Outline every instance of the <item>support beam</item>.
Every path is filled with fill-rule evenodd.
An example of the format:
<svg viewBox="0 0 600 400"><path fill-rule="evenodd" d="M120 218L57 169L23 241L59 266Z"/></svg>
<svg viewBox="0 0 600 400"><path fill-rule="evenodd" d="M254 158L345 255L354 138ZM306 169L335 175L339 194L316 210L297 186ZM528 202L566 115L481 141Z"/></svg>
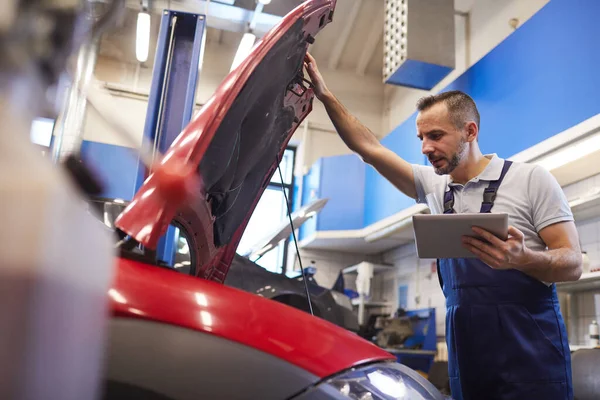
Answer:
<svg viewBox="0 0 600 400"><path fill-rule="evenodd" d="M364 76L367 68L374 55L376 54L376 47L383 35L383 24L374 23L372 26L368 36L363 45L363 49L356 67L356 73L360 76ZM383 22L383 2L379 2L380 4L375 14L373 15L377 16L381 15L381 19Z"/></svg>
<svg viewBox="0 0 600 400"><path fill-rule="evenodd" d="M360 10L362 6L363 0L354 0L351 12L347 21L345 21L343 30L338 39L334 47L333 47L329 61L329 69L336 70L338 66L344 49L347 43L351 33L353 29Z"/></svg>
<svg viewBox="0 0 600 400"><path fill-rule="evenodd" d="M169 148L175 139L191 120L195 102L196 91L198 80L200 59L204 42L203 38L206 32L206 19L203 15L164 10L162 15L157 47L157 55L153 71L152 82L149 95L144 132L145 139L153 145L152 149L155 154L164 154ZM157 249L158 258L173 266L176 242L176 229L171 225L164 236L160 239ZM138 175L136 185L136 191L144 182L151 173L143 162L138 165Z"/></svg>

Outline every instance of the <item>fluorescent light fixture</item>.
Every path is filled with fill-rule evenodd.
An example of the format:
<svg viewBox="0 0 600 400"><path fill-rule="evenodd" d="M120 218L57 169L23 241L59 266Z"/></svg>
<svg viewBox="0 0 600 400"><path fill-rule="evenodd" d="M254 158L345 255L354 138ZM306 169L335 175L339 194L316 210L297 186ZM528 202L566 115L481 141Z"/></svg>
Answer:
<svg viewBox="0 0 600 400"><path fill-rule="evenodd" d="M256 37L253 33L245 33L241 40L230 69L230 72L239 66L239 65L248 55L251 51L255 43Z"/></svg>
<svg viewBox="0 0 600 400"><path fill-rule="evenodd" d="M50 147L54 125L55 120L46 118L35 118L32 123L30 134L30 139L32 143L36 144L41 146Z"/></svg>
<svg viewBox="0 0 600 400"><path fill-rule="evenodd" d="M150 14L145 12L139 12L137 20L136 45L136 57L139 62L143 62L147 61L148 57L149 50L150 30L151 21Z"/></svg>
<svg viewBox="0 0 600 400"><path fill-rule="evenodd" d="M600 133L596 133L572 143L546 156L534 161L534 163L542 166L549 171L561 167L591 154L600 149Z"/></svg>
<svg viewBox="0 0 600 400"><path fill-rule="evenodd" d="M205 26L202 38L201 48L199 58L198 70L199 74L202 70L204 57L206 44L207 31Z"/></svg>
<svg viewBox="0 0 600 400"><path fill-rule="evenodd" d="M264 5L267 5L271 3L271 0L259 0L259 4L260 3Z"/></svg>

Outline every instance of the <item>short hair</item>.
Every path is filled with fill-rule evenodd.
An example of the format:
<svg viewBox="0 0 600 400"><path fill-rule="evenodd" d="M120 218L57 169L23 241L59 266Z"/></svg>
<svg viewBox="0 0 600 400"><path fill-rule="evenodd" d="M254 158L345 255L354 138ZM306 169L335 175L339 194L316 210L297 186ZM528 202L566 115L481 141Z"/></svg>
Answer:
<svg viewBox="0 0 600 400"><path fill-rule="evenodd" d="M423 111L438 103L443 102L445 103L452 118L457 128L461 129L467 120L473 120L480 129L480 115L473 99L468 95L461 91L449 91L433 95L423 97L417 101L417 107L418 111Z"/></svg>

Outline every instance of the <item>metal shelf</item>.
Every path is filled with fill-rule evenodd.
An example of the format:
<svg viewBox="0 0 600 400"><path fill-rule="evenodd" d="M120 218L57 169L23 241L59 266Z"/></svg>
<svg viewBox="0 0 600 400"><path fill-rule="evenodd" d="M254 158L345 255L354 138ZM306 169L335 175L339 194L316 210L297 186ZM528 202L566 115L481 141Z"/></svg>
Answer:
<svg viewBox="0 0 600 400"><path fill-rule="evenodd" d="M363 293L359 293L359 297L352 299L351 300L352 305L358 308L357 311L358 320L360 325L364 324L367 313L366 309L379 308L384 308L393 307L392 303L384 301L377 301L369 300L371 291L371 283L374 276L378 273L386 271L393 271L393 265L379 264L363 261L361 263L347 267L342 270L342 273L346 275L349 274L355 275L356 279L359 279L362 272L367 273L369 278L359 289L357 286L357 291Z"/></svg>
<svg viewBox="0 0 600 400"><path fill-rule="evenodd" d="M390 307L392 306L390 302L380 301L365 301L364 304L365 307L372 307L370 308L379 307ZM350 300L353 306L359 306L360 304L360 298L355 298Z"/></svg>
<svg viewBox="0 0 600 400"><path fill-rule="evenodd" d="M583 274L578 281L570 282L564 282L556 283L556 287L558 291L567 292L575 292L592 290L596 289L600 289L600 271L594 271L596 272L587 273Z"/></svg>
<svg viewBox="0 0 600 400"><path fill-rule="evenodd" d="M434 356L437 354L437 350L424 350L412 349L390 348L383 348L383 350L393 354L414 355Z"/></svg>
<svg viewBox="0 0 600 400"><path fill-rule="evenodd" d="M572 353L573 352L579 350L581 350L592 349L597 348L590 345L570 345L570 349Z"/></svg>
<svg viewBox="0 0 600 400"><path fill-rule="evenodd" d="M374 274L376 274L380 272L389 271L393 269L393 265L377 264L373 264L373 270ZM343 274L357 273L358 271L359 265L363 263L344 268L342 271Z"/></svg>
<svg viewBox="0 0 600 400"><path fill-rule="evenodd" d="M583 220L592 218L600 216L600 194L595 191L583 196L575 199L569 202L571 209L576 220Z"/></svg>

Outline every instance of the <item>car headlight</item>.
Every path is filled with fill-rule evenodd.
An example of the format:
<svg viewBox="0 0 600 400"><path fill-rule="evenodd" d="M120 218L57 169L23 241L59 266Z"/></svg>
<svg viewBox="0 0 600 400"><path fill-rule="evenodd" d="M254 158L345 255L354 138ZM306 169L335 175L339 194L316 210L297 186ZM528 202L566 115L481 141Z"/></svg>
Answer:
<svg viewBox="0 0 600 400"><path fill-rule="evenodd" d="M321 395L315 398L325 398L341 400L444 400L445 398L430 382L413 370L401 364L389 362L370 365L348 371L338 376L328 379L310 390L319 391ZM301 397L309 400L312 396ZM327 397L321 396L327 392Z"/></svg>

